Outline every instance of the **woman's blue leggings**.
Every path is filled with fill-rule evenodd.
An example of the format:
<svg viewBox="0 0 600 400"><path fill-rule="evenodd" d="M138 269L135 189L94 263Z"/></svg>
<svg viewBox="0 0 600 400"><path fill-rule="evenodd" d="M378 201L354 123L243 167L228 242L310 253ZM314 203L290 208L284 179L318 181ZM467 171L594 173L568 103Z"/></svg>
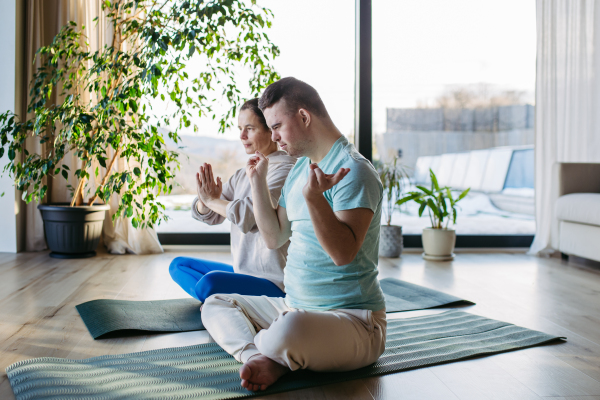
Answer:
<svg viewBox="0 0 600 400"><path fill-rule="evenodd" d="M212 261L187 257L177 257L171 263L169 267L170 274L174 281L178 284L189 294L202 302L211 295L216 293L227 294L235 293L245 295L252 295L256 296L265 295L271 297L285 297L285 293L276 285L272 282L266 279L243 274L235 273L232 266L223 263Z"/></svg>

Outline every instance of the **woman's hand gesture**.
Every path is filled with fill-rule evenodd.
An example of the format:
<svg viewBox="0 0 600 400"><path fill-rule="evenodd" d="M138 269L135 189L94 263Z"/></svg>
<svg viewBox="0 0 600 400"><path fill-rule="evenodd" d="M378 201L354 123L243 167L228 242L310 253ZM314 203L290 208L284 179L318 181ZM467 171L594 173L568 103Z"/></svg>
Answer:
<svg viewBox="0 0 600 400"><path fill-rule="evenodd" d="M251 182L258 180L266 180L268 172L268 166L269 162L267 158L261 153L257 151L255 155L249 158L246 167L246 173L248 177Z"/></svg>
<svg viewBox="0 0 600 400"><path fill-rule="evenodd" d="M210 207L210 202L220 198L222 191L222 185L221 178L217 177L216 182L214 179L211 164L204 163L199 169L199 171L196 176L197 184L197 190L198 198L205 206Z"/></svg>

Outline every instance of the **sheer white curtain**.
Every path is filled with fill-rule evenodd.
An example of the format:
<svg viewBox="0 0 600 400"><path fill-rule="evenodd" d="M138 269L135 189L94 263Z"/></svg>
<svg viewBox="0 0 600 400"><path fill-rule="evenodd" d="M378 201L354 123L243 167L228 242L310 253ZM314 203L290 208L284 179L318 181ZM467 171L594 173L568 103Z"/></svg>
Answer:
<svg viewBox="0 0 600 400"><path fill-rule="evenodd" d="M600 0L537 0L537 63L536 86L535 151L535 177L536 235L529 254L539 255L553 252L556 247L557 227L554 221L554 204L558 195L557 162L600 162L600 45Z"/></svg>
<svg viewBox="0 0 600 400"><path fill-rule="evenodd" d="M111 32L104 18L101 6L101 0L27 0L26 51L26 81L29 82L40 63L32 64L35 53L41 46L49 45L62 26L69 21L75 21L79 26L85 25L90 50L94 51L112 42ZM120 218L112 224L112 211L108 211L103 228L103 240L109 252L117 254L131 253L135 254L158 253L163 251L154 229L135 229L128 218ZM25 251L37 251L46 249L42 219L36 203L29 203L25 210ZM46 200L49 203L70 202L72 196L67 188L67 183L75 187L77 183L71 176L68 183L61 177L48 180L49 193ZM28 138L27 150L41 154L48 150L45 144L41 144L34 138ZM66 155L64 163L70 166L73 171L80 167L77 158L71 155ZM122 171L131 167L120 159L113 166L114 170ZM115 194L109 202L113 210L117 208L120 199ZM93 191L98 182L93 180L86 185L86 190ZM93 20L99 18L98 24ZM22 113L26 111L25 104ZM95 177L91 171L90 176Z"/></svg>

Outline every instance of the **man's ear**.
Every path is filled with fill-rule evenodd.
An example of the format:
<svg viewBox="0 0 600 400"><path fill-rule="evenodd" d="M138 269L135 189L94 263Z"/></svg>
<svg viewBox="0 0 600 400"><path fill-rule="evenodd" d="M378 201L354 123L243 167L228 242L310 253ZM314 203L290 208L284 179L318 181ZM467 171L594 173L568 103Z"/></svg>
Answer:
<svg viewBox="0 0 600 400"><path fill-rule="evenodd" d="M306 110L302 108L300 108L298 112L299 112L301 118L304 125L307 127L311 124L312 120L312 117L310 113Z"/></svg>

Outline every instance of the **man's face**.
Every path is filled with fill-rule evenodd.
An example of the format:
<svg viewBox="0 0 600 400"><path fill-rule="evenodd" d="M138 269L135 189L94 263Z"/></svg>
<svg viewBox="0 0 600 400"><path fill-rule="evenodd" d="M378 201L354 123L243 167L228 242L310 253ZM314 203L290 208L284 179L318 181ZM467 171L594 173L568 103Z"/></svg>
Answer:
<svg viewBox="0 0 600 400"><path fill-rule="evenodd" d="M297 157L306 155L306 151L309 146L310 142L307 132L305 121L299 111L291 113L284 100L281 100L263 111L267 124L271 130L271 139L279 144L281 149L286 151L289 155Z"/></svg>

